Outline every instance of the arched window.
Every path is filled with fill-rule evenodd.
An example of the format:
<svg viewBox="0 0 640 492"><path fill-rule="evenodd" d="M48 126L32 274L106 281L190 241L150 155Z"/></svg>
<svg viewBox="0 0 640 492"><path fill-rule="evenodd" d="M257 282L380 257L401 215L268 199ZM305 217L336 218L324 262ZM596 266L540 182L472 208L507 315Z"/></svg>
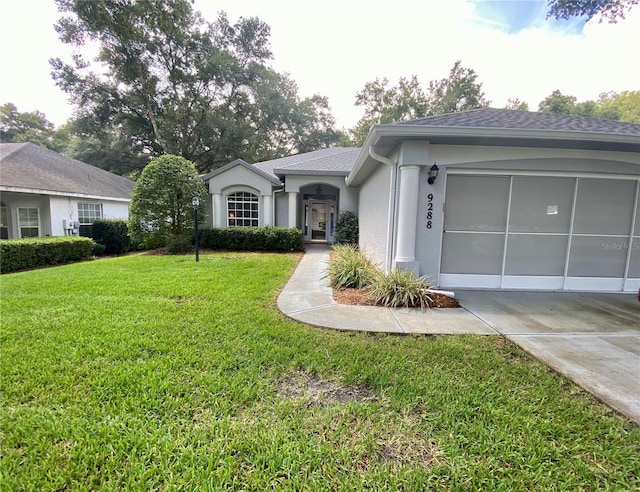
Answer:
<svg viewBox="0 0 640 492"><path fill-rule="evenodd" d="M231 227L235 226L240 227L259 226L259 203L258 196L248 192L236 192L227 195L227 225Z"/></svg>

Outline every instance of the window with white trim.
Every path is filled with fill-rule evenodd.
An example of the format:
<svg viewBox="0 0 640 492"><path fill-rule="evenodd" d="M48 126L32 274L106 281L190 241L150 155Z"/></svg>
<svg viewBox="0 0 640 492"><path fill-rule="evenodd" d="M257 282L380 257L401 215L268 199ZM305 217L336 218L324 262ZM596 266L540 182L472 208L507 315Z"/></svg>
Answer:
<svg viewBox="0 0 640 492"><path fill-rule="evenodd" d="M257 227L259 224L259 201L257 195L247 192L237 192L227 195L227 225L231 227L249 227L253 226Z"/></svg>
<svg viewBox="0 0 640 492"><path fill-rule="evenodd" d="M78 203L78 218L81 225L91 225L94 221L98 219L102 219L103 212L101 203Z"/></svg>
<svg viewBox="0 0 640 492"><path fill-rule="evenodd" d="M2 205L0 208L0 239L8 239L8 211L6 206Z"/></svg>
<svg viewBox="0 0 640 492"><path fill-rule="evenodd" d="M35 237L39 237L40 233L39 226L39 210L36 208L18 208L18 225L21 238Z"/></svg>

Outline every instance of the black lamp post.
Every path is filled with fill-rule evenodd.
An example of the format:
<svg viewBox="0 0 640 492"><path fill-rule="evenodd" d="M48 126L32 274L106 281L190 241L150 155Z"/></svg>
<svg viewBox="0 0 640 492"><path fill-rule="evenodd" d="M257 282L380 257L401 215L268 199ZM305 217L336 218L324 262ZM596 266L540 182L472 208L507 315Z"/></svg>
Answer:
<svg viewBox="0 0 640 492"><path fill-rule="evenodd" d="M200 203L198 197L194 196L192 199L192 204L194 211L194 232L195 254L195 258L196 262L199 262L199 248L198 235L199 237L198 228L198 208Z"/></svg>

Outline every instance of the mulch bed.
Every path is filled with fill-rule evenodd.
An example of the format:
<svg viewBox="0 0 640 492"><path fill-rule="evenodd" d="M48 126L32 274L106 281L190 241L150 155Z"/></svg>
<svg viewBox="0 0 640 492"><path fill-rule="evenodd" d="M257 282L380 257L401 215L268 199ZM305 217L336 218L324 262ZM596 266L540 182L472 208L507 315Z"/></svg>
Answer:
<svg viewBox="0 0 640 492"><path fill-rule="evenodd" d="M340 289L333 289L333 297L335 301L341 304L352 305L356 305L373 306L377 305L374 299L368 294L366 290L351 288L342 288ZM455 308L460 307L458 302L456 299L437 293L432 293L430 296L434 303L430 303L430 307L437 308Z"/></svg>

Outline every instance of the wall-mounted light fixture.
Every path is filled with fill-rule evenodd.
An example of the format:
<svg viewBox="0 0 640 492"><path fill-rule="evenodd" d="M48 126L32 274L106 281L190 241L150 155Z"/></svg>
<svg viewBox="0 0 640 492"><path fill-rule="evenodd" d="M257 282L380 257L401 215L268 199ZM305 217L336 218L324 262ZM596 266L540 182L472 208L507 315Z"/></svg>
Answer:
<svg viewBox="0 0 640 492"><path fill-rule="evenodd" d="M428 172L428 184L433 185L435 181L437 178L439 170L438 166L434 163L431 167Z"/></svg>

